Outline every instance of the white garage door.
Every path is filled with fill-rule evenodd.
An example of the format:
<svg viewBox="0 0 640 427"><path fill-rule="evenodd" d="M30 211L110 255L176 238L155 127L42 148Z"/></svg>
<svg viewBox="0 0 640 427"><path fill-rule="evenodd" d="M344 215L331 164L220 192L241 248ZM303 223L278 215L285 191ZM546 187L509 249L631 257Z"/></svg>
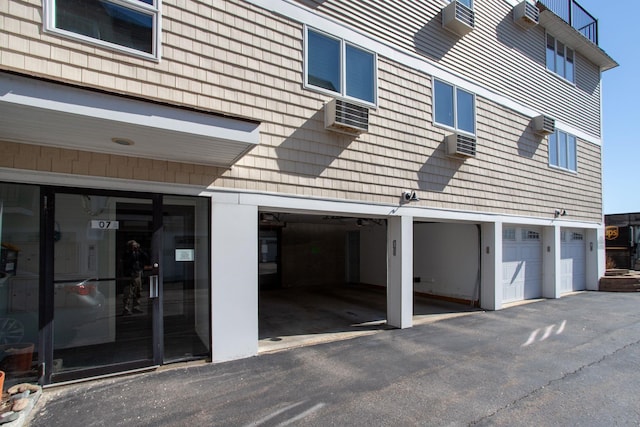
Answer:
<svg viewBox="0 0 640 427"><path fill-rule="evenodd" d="M586 289L586 265L585 258L586 254L585 245L585 235L584 230L564 229L561 232L561 291L563 293L582 290Z"/></svg>
<svg viewBox="0 0 640 427"><path fill-rule="evenodd" d="M542 296L542 245L540 228L526 228L505 226L503 230L503 303L538 298Z"/></svg>

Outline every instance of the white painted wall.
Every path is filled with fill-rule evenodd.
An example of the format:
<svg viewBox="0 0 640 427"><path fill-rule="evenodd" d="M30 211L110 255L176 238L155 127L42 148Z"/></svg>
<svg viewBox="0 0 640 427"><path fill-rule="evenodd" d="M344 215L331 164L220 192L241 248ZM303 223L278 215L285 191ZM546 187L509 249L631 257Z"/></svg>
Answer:
<svg viewBox="0 0 640 427"><path fill-rule="evenodd" d="M605 250L604 225L598 228L586 230L586 252L585 256L586 268L586 286L587 290L599 290L599 279L605 275L605 261L606 257Z"/></svg>
<svg viewBox="0 0 640 427"><path fill-rule="evenodd" d="M212 354L213 362L218 362L242 358L257 354L258 346L258 273L257 269L258 215L257 206L220 203L214 201L212 205Z"/></svg>
<svg viewBox="0 0 640 427"><path fill-rule="evenodd" d="M442 223L415 223L414 228L414 277L420 277L420 282L414 283L414 290L419 292L468 300L476 300L478 295L479 249L479 233L476 225L472 224Z"/></svg>
<svg viewBox="0 0 640 427"><path fill-rule="evenodd" d="M502 248L503 244L502 239L502 234L503 224L500 222L482 224L481 229L482 266L481 267L481 293L480 304L483 309L490 310L500 310L502 307L503 291Z"/></svg>
<svg viewBox="0 0 640 427"><path fill-rule="evenodd" d="M387 277L387 262L386 257L387 231L385 226L371 226L369 227L363 227L360 231L360 279L361 283L386 287Z"/></svg>
<svg viewBox="0 0 640 427"><path fill-rule="evenodd" d="M561 243L560 234L561 230L559 226L542 227L543 272L542 297L552 299L559 298L561 293L560 288L560 265L559 261L561 252Z"/></svg>
<svg viewBox="0 0 640 427"><path fill-rule="evenodd" d="M413 310L413 289L412 285L413 269L413 218L409 216L389 217L387 231L388 235L387 244L388 271L387 288L387 322L391 327L406 328L412 326Z"/></svg>
<svg viewBox="0 0 640 427"><path fill-rule="evenodd" d="M209 294L209 284L207 270L209 263L197 256L196 255L194 269L195 274L194 293L195 330L202 342L210 346L210 322L208 298L206 298ZM194 244L196 254L206 254L206 257L210 258L209 248L205 247L209 244L209 237L206 232L207 221L209 221L209 211L207 208L208 201L197 200L195 212L195 228L196 238Z"/></svg>

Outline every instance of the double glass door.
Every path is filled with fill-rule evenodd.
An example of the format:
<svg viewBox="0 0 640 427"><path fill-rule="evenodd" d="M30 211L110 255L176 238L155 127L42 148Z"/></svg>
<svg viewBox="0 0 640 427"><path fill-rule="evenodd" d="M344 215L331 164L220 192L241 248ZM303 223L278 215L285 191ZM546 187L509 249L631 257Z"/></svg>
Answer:
<svg viewBox="0 0 640 427"><path fill-rule="evenodd" d="M23 378L38 375L41 382L47 384L151 367L167 363L210 357L209 258L209 204L207 198L94 190L71 189L0 183L0 237L4 245L1 290L7 294L0 307L0 362L9 370L8 377ZM3 352L4 346L11 349L26 348L33 352L33 363L18 366L9 352ZM9 255L15 257L14 261L4 260Z"/></svg>
<svg viewBox="0 0 640 427"><path fill-rule="evenodd" d="M51 380L55 382L112 372L153 366L165 363L209 356L209 212L207 199L153 194L145 195L108 192L74 192L55 190L48 196L54 198L53 217L47 225L53 236L47 240L53 259L52 282L46 288L53 310L48 342L51 348L48 352Z"/></svg>

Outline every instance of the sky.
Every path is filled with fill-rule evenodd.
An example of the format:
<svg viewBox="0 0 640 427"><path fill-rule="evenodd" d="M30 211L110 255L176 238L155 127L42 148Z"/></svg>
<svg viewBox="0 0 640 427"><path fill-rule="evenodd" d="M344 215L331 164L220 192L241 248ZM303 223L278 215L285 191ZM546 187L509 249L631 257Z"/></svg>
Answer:
<svg viewBox="0 0 640 427"><path fill-rule="evenodd" d="M640 129L636 129L634 125L640 125L640 103L633 102L640 100L640 86L638 76L640 72L640 48L639 37L633 32L640 27L634 12L639 10L640 3L636 0L578 0L579 4L599 21L599 46L620 65L603 73L602 79L603 103L603 176L604 214L640 212Z"/></svg>

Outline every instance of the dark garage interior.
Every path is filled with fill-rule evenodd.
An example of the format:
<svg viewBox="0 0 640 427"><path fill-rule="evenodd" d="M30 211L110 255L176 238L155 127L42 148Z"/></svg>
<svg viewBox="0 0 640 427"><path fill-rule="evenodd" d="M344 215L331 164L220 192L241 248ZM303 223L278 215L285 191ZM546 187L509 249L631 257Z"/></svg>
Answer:
<svg viewBox="0 0 640 427"><path fill-rule="evenodd" d="M384 219L286 213L261 212L259 228L259 352L265 352L333 340L344 339L389 328L386 323L387 298L386 293L386 223ZM414 324L438 319L442 316L474 311L473 307L436 299L423 295L414 295Z"/></svg>

